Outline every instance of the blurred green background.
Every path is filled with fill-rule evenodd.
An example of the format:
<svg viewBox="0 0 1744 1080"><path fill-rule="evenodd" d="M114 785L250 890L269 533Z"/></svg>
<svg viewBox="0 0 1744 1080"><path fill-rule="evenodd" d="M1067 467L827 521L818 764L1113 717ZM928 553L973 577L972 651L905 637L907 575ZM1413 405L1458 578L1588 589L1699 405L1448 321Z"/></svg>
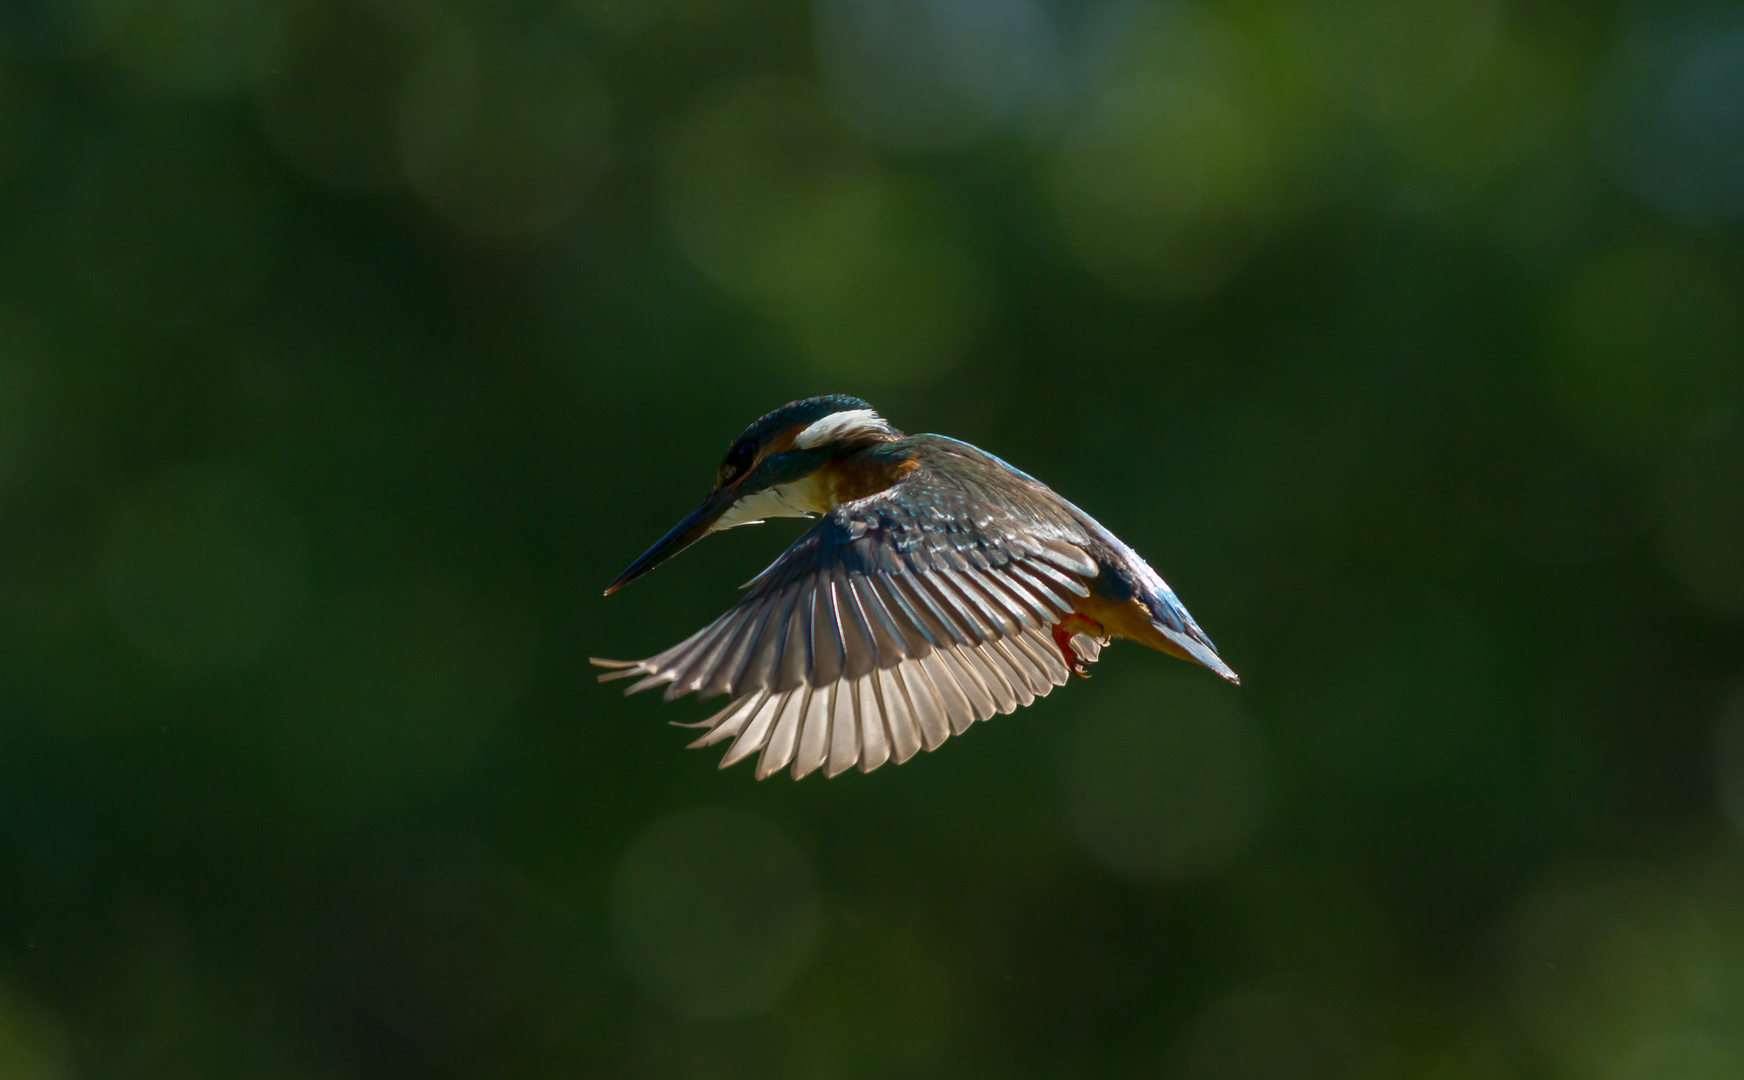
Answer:
<svg viewBox="0 0 1744 1080"><path fill-rule="evenodd" d="M1475 0L13 0L0 7L0 1075L9 1078L1109 1077L1706 1080L1744 1076L1744 17L1737 4ZM707 712L595 685L586 656L642 657L697 629L800 530L792 521L717 537L608 602L599 589L703 494L732 436L766 409L821 391L863 395L900 427L969 439L1043 478L1146 553L1245 677L1240 689L1129 644L1051 698L874 775L757 783L665 725Z"/></svg>

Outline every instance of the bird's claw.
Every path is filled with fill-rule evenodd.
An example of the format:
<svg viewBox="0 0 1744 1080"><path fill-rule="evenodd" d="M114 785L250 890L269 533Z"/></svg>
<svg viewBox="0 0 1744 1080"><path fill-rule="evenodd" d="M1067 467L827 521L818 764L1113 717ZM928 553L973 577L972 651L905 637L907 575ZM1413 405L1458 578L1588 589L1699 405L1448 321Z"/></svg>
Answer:
<svg viewBox="0 0 1744 1080"><path fill-rule="evenodd" d="M1077 613L1072 613L1052 628L1052 636L1069 671L1080 678L1089 678L1088 664L1072 643L1072 638L1079 633L1102 634L1102 628L1100 624Z"/></svg>

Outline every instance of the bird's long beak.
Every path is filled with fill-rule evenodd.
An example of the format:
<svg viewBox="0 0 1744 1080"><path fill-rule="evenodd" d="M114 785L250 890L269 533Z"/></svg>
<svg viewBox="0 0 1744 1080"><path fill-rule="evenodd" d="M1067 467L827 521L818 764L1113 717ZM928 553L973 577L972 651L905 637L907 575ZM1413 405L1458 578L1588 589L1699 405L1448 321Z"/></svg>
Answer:
<svg viewBox="0 0 1744 1080"><path fill-rule="evenodd" d="M712 493L683 519L638 558L605 589L605 595L609 595L690 546L708 534L712 526L733 503L736 497L736 486L728 485Z"/></svg>

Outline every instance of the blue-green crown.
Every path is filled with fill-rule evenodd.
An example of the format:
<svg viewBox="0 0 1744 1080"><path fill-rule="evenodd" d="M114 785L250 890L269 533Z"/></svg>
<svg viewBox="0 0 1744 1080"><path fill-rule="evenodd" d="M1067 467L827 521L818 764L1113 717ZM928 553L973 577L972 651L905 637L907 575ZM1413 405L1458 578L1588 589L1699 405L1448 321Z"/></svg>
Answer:
<svg viewBox="0 0 1744 1080"><path fill-rule="evenodd" d="M760 446L778 433L796 425L808 425L835 413L852 410L864 410L873 408L866 402L850 395L825 395L792 402L768 413L749 426L735 441L735 445L747 441Z"/></svg>

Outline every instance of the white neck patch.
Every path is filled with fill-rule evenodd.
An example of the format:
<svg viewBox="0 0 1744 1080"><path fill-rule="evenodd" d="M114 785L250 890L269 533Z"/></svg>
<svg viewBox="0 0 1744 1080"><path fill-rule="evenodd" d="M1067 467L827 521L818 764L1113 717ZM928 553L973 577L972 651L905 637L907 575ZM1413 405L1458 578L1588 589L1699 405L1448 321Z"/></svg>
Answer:
<svg viewBox="0 0 1744 1080"><path fill-rule="evenodd" d="M883 436L895 433L890 425L873 410L868 408L842 411L830 414L815 422L799 433L794 443L797 448L809 449L861 435Z"/></svg>

